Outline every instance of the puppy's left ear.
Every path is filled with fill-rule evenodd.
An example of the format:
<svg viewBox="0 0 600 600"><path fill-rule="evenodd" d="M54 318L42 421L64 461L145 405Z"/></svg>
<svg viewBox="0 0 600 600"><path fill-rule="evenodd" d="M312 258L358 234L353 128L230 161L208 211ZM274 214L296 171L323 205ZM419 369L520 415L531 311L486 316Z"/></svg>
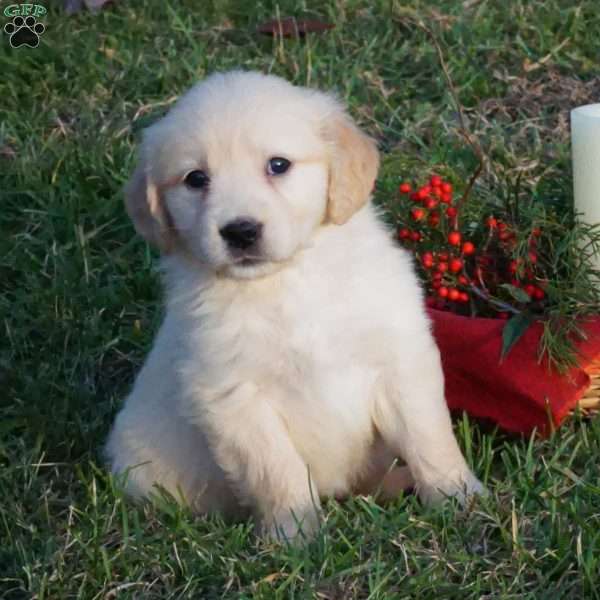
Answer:
<svg viewBox="0 0 600 600"><path fill-rule="evenodd" d="M346 114L337 116L328 128L327 136L333 145L332 156L330 165L329 194L327 213L327 220L338 225L345 223L357 211L366 204L372 191L379 167L379 155L375 140L363 133Z"/></svg>

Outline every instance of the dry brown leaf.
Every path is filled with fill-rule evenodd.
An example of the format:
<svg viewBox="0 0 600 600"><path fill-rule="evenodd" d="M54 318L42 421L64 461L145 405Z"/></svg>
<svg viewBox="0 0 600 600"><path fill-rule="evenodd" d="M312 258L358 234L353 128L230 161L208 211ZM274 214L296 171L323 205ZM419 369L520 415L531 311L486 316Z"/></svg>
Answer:
<svg viewBox="0 0 600 600"><path fill-rule="evenodd" d="M113 48L107 47L103 45L99 47L100 52L105 55L108 59L112 60L115 56L117 51Z"/></svg>
<svg viewBox="0 0 600 600"><path fill-rule="evenodd" d="M259 581L262 583L271 583L284 575L280 572L274 572L264 577Z"/></svg>
<svg viewBox="0 0 600 600"><path fill-rule="evenodd" d="M565 38L560 44L553 49L546 55L538 61L532 62L526 58L523 63L523 68L526 72L530 72L534 70L538 69L544 66L549 60L565 46L570 42L570 38Z"/></svg>
<svg viewBox="0 0 600 600"><path fill-rule="evenodd" d="M7 144L6 145L0 146L0 156L4 158L11 159L12 159L16 158L17 154L14 148Z"/></svg>
<svg viewBox="0 0 600 600"><path fill-rule="evenodd" d="M449 29L453 22L457 20L457 18L453 16L445 14L440 12L434 8L429 8L429 20L437 22L443 29Z"/></svg>

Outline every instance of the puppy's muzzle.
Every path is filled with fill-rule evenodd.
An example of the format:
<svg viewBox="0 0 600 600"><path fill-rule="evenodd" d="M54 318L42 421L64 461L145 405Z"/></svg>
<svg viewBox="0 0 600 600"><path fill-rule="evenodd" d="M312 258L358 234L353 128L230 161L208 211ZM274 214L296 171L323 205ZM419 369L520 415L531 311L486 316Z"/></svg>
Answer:
<svg viewBox="0 0 600 600"><path fill-rule="evenodd" d="M238 218L230 222L219 230L220 235L226 242L229 247L233 249L246 250L257 243L261 237L263 228L263 224L253 219L252 218Z"/></svg>

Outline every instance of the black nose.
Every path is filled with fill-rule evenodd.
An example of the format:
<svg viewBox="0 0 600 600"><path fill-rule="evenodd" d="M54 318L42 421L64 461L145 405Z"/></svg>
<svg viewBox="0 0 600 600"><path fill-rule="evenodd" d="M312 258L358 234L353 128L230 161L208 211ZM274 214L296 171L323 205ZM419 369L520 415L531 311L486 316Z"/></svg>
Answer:
<svg viewBox="0 0 600 600"><path fill-rule="evenodd" d="M230 247L241 249L246 249L255 243L260 237L262 232L263 224L253 219L247 218L240 218L232 221L219 230L220 234Z"/></svg>

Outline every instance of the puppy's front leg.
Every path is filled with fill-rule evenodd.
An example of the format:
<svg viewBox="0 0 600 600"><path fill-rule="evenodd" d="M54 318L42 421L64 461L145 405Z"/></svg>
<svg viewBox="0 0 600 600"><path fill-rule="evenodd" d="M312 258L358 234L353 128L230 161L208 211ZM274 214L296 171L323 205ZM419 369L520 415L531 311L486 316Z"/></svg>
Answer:
<svg viewBox="0 0 600 600"><path fill-rule="evenodd" d="M201 421L217 461L232 483L241 502L249 506L259 517L263 535L292 540L300 534L308 538L318 525L318 493L313 482L309 480L309 470L294 446L284 423L262 391L253 383L244 383L226 396L212 401L205 409Z"/></svg>
<svg viewBox="0 0 600 600"><path fill-rule="evenodd" d="M444 395L444 384L439 352L433 341L426 339L420 342L413 340L410 356L402 356L387 375L384 388L376 400L374 420L386 443L405 460L415 480L417 491L422 500L429 504L437 502L448 496L456 496L464 502L466 496L484 493L484 487L472 473L466 463L453 433L450 417Z"/></svg>

